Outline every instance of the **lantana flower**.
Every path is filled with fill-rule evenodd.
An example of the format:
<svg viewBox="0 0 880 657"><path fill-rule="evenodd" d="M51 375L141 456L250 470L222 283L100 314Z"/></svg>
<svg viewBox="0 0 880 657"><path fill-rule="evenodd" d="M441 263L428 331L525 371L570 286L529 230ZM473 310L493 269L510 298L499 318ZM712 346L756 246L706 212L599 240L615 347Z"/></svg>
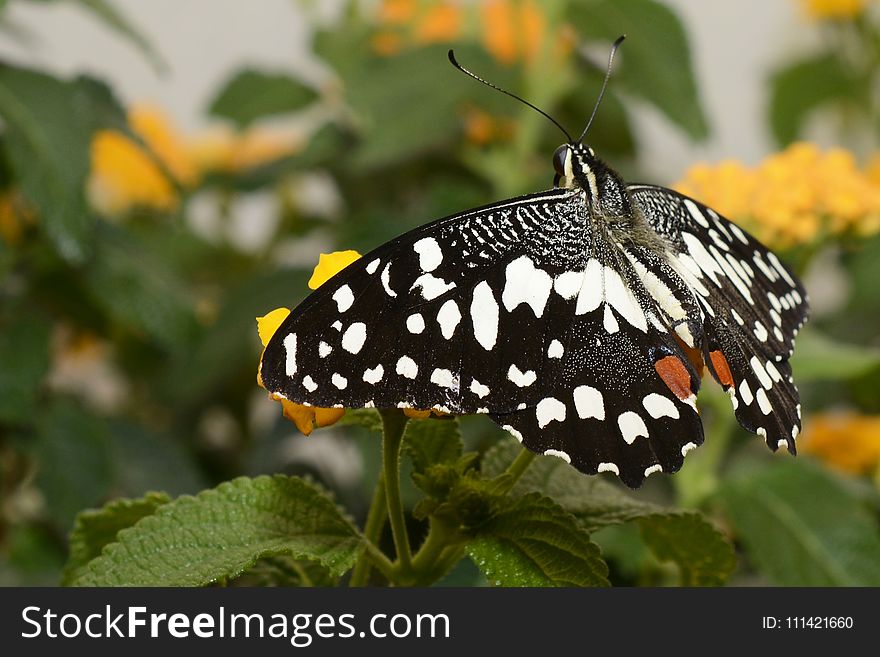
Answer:
<svg viewBox="0 0 880 657"><path fill-rule="evenodd" d="M804 452L812 454L830 465L849 473L860 474L880 473L880 415L866 415L850 412L815 415L806 423L801 441Z"/></svg>

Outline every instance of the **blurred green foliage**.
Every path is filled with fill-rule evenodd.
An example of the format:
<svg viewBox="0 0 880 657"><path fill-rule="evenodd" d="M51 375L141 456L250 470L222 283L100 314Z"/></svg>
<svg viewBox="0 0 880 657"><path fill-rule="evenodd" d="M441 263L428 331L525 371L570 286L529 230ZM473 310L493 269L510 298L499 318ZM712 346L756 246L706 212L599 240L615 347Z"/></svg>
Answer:
<svg viewBox="0 0 880 657"><path fill-rule="evenodd" d="M225 122L228 137L185 156L174 156L122 106L106 83L86 77L65 79L10 62L0 64L0 527L0 585L86 583L333 585L374 542L390 551L391 532L370 535L367 503L380 469L377 415L360 411L308 439L297 437L276 407L267 408L254 380L259 349L253 318L302 299L318 247L366 250L429 219L550 185L549 157L562 137L539 114L474 84L445 63L449 46L467 66L549 111L574 133L585 123L601 85L608 43L623 32L629 37L588 142L631 179L640 169L632 109L648 104L694 141L707 137L711 123L700 102L686 29L672 9L656 0L564 0L491 2L492 10L465 5L454 22L435 10L445 2L350 2L333 24L314 23L313 51L333 72L319 88L288 73L244 67L217 90L205 113ZM878 493L871 476L836 474L808 457L780 464L731 423L728 400L709 384L701 396L708 442L674 479L656 479L632 495L614 481L583 476L556 459L538 457L509 493L498 493L518 449L481 418L413 421L404 438L403 498L411 540L417 545L437 518L468 527L468 542L441 554L430 580L463 585L607 584L718 585L727 581L801 585L877 585ZM817 319L824 334L804 335L793 363L808 413L833 405L880 413L876 278L880 241L834 245L844 253L835 264L851 288L847 303ZM772 76L769 124L780 144L798 137L816 106L875 118L876 56L854 56L829 42L825 50ZM108 0L76 1L159 67L173 67ZM270 231L258 246L246 248L235 237L236 207L248 199L269 197ZM108 131L119 137L106 165L142 194L116 183L123 206L103 207L93 185ZM852 24L831 25L832 38L876 54L876 24L860 16ZM270 124L295 115L306 128L301 140L266 147ZM332 190L330 205L311 201L308 186L324 182ZM175 554L174 567L151 570L157 550ZM187 527L188 552L178 550L180 527ZM455 564L466 552L479 569ZM181 158L199 170L181 175Z"/></svg>

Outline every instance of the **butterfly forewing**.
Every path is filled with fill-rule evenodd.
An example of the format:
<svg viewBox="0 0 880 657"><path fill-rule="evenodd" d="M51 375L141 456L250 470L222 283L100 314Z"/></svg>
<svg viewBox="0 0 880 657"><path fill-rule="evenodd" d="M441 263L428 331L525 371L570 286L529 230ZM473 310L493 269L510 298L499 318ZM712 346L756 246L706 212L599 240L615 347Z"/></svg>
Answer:
<svg viewBox="0 0 880 657"><path fill-rule="evenodd" d="M537 402L543 387L554 378L559 359L550 358L568 324L558 319L571 314L563 307L572 302L551 293L556 274L583 267L585 231L577 231L572 190L553 190L443 219L394 240L350 265L294 310L265 350L261 375L266 388L296 402L320 405L432 408L451 413L508 412Z"/></svg>

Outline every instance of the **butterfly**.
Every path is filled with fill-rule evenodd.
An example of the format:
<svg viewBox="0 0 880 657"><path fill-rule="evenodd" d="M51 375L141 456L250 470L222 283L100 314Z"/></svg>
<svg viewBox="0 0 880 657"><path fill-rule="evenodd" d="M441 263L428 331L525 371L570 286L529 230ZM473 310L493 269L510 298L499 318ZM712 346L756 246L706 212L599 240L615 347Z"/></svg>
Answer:
<svg viewBox="0 0 880 657"><path fill-rule="evenodd" d="M585 474L611 472L633 489L655 472L676 473L686 454L704 441L696 399L705 367L730 396L738 422L746 429L763 437L772 451L784 446L794 455L802 413L789 362L796 333L807 319L806 290L787 266L746 231L699 202L664 187L628 183L582 142L587 130L576 141L550 116L517 96L501 90L545 115L566 133L567 141L554 152L554 188L446 216L393 239L348 266L310 295L285 320L266 347L259 368L264 387L276 396L310 406L432 409L449 414L486 414L535 453L560 457ZM495 87L457 64L450 50L450 60L464 73Z"/></svg>

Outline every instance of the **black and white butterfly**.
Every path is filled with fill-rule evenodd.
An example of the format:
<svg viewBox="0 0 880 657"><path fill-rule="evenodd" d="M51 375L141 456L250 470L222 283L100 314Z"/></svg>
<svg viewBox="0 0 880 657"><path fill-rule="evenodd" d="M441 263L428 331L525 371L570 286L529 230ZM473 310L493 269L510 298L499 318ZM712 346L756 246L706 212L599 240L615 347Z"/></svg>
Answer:
<svg viewBox="0 0 880 657"><path fill-rule="evenodd" d="M584 473L614 472L628 486L637 487L653 472L677 472L686 454L704 441L696 400L704 365L729 393L740 425L764 437L771 450L784 446L793 454L800 425L800 404L788 361L795 336L808 315L805 289L790 270L753 237L711 209L672 190L650 185L628 185L585 144L582 137L562 145L555 154L556 187L439 219L388 242L348 266L301 303L274 334L261 359L261 379L267 390L296 403L318 406L433 409L450 414L486 414L534 452L560 457Z"/></svg>

